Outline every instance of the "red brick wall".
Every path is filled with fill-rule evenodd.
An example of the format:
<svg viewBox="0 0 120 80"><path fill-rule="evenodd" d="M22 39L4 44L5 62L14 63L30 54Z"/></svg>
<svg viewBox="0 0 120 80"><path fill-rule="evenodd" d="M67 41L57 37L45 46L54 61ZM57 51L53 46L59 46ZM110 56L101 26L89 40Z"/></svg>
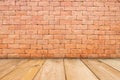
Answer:
<svg viewBox="0 0 120 80"><path fill-rule="evenodd" d="M110 58L120 57L120 0L0 0L0 58L52 58L63 57L92 58L107 58L112 57Z"/></svg>

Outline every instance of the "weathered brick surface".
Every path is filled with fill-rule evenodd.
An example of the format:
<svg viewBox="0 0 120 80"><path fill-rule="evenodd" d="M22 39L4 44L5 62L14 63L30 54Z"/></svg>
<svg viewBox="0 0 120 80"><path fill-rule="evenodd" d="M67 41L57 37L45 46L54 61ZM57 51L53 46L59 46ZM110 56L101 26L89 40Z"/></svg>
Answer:
<svg viewBox="0 0 120 80"><path fill-rule="evenodd" d="M120 57L120 1L118 0L0 0L0 58L66 58L64 57L71 58L115 58Z"/></svg>

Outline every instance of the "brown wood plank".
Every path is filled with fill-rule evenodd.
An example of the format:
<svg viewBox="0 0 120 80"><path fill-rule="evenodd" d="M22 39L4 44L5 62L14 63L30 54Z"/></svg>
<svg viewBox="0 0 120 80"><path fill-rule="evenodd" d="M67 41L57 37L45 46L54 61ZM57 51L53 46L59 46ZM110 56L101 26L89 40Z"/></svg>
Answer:
<svg viewBox="0 0 120 80"><path fill-rule="evenodd" d="M65 67L67 80L98 80L96 76L82 63L83 62L79 60L81 59L65 59Z"/></svg>
<svg viewBox="0 0 120 80"><path fill-rule="evenodd" d="M48 59L44 64L40 71L39 71L37 75L34 79L35 80L65 80L64 68L63 63L63 59Z"/></svg>
<svg viewBox="0 0 120 80"><path fill-rule="evenodd" d="M43 60L33 59L34 60L30 60L26 62L25 63L20 65L16 67L16 69L1 79L2 80L32 80L35 75L41 66L41 63L42 65L44 61Z"/></svg>
<svg viewBox="0 0 120 80"><path fill-rule="evenodd" d="M105 64L96 59L82 59L83 62L96 74L100 79L101 80L120 80L120 72Z"/></svg>

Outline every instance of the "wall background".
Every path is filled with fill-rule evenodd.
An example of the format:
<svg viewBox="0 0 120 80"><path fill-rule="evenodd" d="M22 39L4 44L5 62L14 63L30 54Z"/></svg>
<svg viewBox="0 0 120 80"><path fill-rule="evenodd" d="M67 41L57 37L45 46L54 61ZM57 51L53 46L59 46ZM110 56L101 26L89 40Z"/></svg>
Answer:
<svg viewBox="0 0 120 80"><path fill-rule="evenodd" d="M59 58L63 57L76 58L116 58L120 57L120 0L0 0L0 58Z"/></svg>

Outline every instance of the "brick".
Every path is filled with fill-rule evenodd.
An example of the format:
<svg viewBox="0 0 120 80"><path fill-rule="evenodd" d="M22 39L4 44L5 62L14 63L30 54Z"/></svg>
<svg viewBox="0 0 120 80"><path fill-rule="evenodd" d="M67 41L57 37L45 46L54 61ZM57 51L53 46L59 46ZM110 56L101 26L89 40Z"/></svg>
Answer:
<svg viewBox="0 0 120 80"><path fill-rule="evenodd" d="M8 44L8 48L19 48L19 44Z"/></svg>
<svg viewBox="0 0 120 80"><path fill-rule="evenodd" d="M28 39L26 41L25 39L25 44L36 44L37 42L38 41L34 40L30 39L32 40Z"/></svg>
<svg viewBox="0 0 120 80"><path fill-rule="evenodd" d="M38 51L35 49L26 49L25 52L27 54L34 54Z"/></svg>
<svg viewBox="0 0 120 80"><path fill-rule="evenodd" d="M8 35L8 38L17 39L21 38L19 37L21 36L17 35L13 34L15 35Z"/></svg>
<svg viewBox="0 0 120 80"><path fill-rule="evenodd" d="M71 43L77 44L81 44L82 42L82 40L70 40Z"/></svg>
<svg viewBox="0 0 120 80"><path fill-rule="evenodd" d="M30 48L30 45L28 44L19 44L19 48L22 49L26 49Z"/></svg>
<svg viewBox="0 0 120 80"><path fill-rule="evenodd" d="M0 44L0 49L3 49L8 47L7 44Z"/></svg>
<svg viewBox="0 0 120 80"><path fill-rule="evenodd" d="M26 34L26 30L15 30L15 34L20 35L21 34L25 35Z"/></svg>
<svg viewBox="0 0 120 80"><path fill-rule="evenodd" d="M71 49L76 48L76 45L74 44L65 44L65 49Z"/></svg>
<svg viewBox="0 0 120 80"><path fill-rule="evenodd" d="M26 40L24 39L17 39L16 38L15 43L20 44L25 44L26 42Z"/></svg>
<svg viewBox="0 0 120 80"><path fill-rule="evenodd" d="M70 20L60 20L60 24L71 24L72 21Z"/></svg>
<svg viewBox="0 0 120 80"><path fill-rule="evenodd" d="M65 35L66 34L66 30L50 30L50 34L53 35Z"/></svg>
<svg viewBox="0 0 120 80"><path fill-rule="evenodd" d="M77 35L78 33L79 35L82 34L83 31L81 30L73 30L73 34Z"/></svg>
<svg viewBox="0 0 120 80"><path fill-rule="evenodd" d="M25 49L30 48L30 45L24 44L8 44L8 48L21 49Z"/></svg>
<svg viewBox="0 0 120 80"><path fill-rule="evenodd" d="M3 43L14 43L14 39L13 39L7 38L9 39L3 39Z"/></svg>
<svg viewBox="0 0 120 80"><path fill-rule="evenodd" d="M76 39L76 36L74 35L67 35L66 34L65 39L69 39L67 40L72 39Z"/></svg>
<svg viewBox="0 0 120 80"><path fill-rule="evenodd" d="M73 54L68 53L64 55L66 56L64 57L69 58L79 58L80 56L80 54L76 53L71 53Z"/></svg>
<svg viewBox="0 0 120 80"><path fill-rule="evenodd" d="M43 54L33 53L32 55L31 53L31 58L43 58L44 55Z"/></svg>
<svg viewBox="0 0 120 80"><path fill-rule="evenodd" d="M109 40L105 41L105 44L116 44L116 41L114 40Z"/></svg>
<svg viewBox="0 0 120 80"><path fill-rule="evenodd" d="M12 49L3 49L3 53L6 54L17 54L15 53L19 54L24 53L24 49L14 49L10 48Z"/></svg>
<svg viewBox="0 0 120 80"><path fill-rule="evenodd" d="M63 35L54 35L54 39L56 39L60 40L65 38L65 36Z"/></svg>
<svg viewBox="0 0 120 80"><path fill-rule="evenodd" d="M80 20L72 20L71 23L72 25L76 24L77 25L82 24L82 21Z"/></svg>
<svg viewBox="0 0 120 80"><path fill-rule="evenodd" d="M43 45L43 49L53 49L53 45L51 44L46 44L48 45Z"/></svg>
<svg viewBox="0 0 120 80"><path fill-rule="evenodd" d="M19 54L19 58L30 58L31 57L30 54Z"/></svg>
<svg viewBox="0 0 120 80"><path fill-rule="evenodd" d="M49 34L49 30L38 30L38 34L43 35L48 35Z"/></svg>
<svg viewBox="0 0 120 80"><path fill-rule="evenodd" d="M0 32L0 34L5 35L11 34L10 35L12 34L13 36L14 32L15 31L7 30L3 30L3 28Z"/></svg>
<svg viewBox="0 0 120 80"><path fill-rule="evenodd" d="M6 56L9 58L19 58L19 54L11 54L13 53L9 54Z"/></svg>
<svg viewBox="0 0 120 80"><path fill-rule="evenodd" d="M69 2L61 2L61 6L72 6L72 2L68 1Z"/></svg>
<svg viewBox="0 0 120 80"><path fill-rule="evenodd" d="M77 48L84 49L86 49L87 45L85 44L77 44Z"/></svg>
<svg viewBox="0 0 120 80"><path fill-rule="evenodd" d="M71 54L77 53L80 54L82 53L82 50L80 49L72 49L70 50Z"/></svg>
<svg viewBox="0 0 120 80"><path fill-rule="evenodd" d="M49 43L52 44L59 44L61 42L59 40L55 39L53 40L49 40Z"/></svg>
<svg viewBox="0 0 120 80"><path fill-rule="evenodd" d="M64 55L62 56L66 56L63 54L69 53L67 52L71 52L67 49L59 49L59 53L62 54Z"/></svg>
<svg viewBox="0 0 120 80"><path fill-rule="evenodd" d="M86 40L87 38L87 36L85 35L77 35L76 37L77 39L81 39Z"/></svg>
<svg viewBox="0 0 120 80"><path fill-rule="evenodd" d="M27 30L26 34L31 34L29 35L33 34L35 34L33 35L37 34L37 30Z"/></svg>
<svg viewBox="0 0 120 80"><path fill-rule="evenodd" d="M31 7L29 6L21 6L21 9L20 10L24 11L31 10Z"/></svg>
<svg viewBox="0 0 120 80"><path fill-rule="evenodd" d="M46 53L47 55L48 51L49 50L37 50L38 55L39 54L42 54L44 57Z"/></svg>
<svg viewBox="0 0 120 80"><path fill-rule="evenodd" d="M120 46L120 27L119 29L120 23L120 13L119 2L116 2L112 0L106 0L99 2L101 1L95 0L61 0L22 0L16 1L14 0L10 1L4 0L6 1L0 1L0 58L118 58L120 57L119 52Z"/></svg>
<svg viewBox="0 0 120 80"><path fill-rule="evenodd" d="M3 39L8 37L8 35L0 35L0 39Z"/></svg>
<svg viewBox="0 0 120 80"><path fill-rule="evenodd" d="M54 29L54 25L46 25L44 26L43 27L44 30L49 30Z"/></svg>
<svg viewBox="0 0 120 80"><path fill-rule="evenodd" d="M38 3L40 4L37 5L42 6L48 6L49 4L50 3L46 1L42 2L44 1Z"/></svg>
<svg viewBox="0 0 120 80"><path fill-rule="evenodd" d="M55 54L59 53L59 50L57 49L51 49L53 50L49 50L48 53L48 54L52 54L51 53L53 54ZM54 55L52 55L52 56L53 56Z"/></svg>
<svg viewBox="0 0 120 80"><path fill-rule="evenodd" d="M67 15L72 15L72 11L61 11L61 15L63 16L64 15L69 16Z"/></svg>
<svg viewBox="0 0 120 80"><path fill-rule="evenodd" d="M84 29L83 34L91 34L89 35L94 34L94 30L85 30Z"/></svg>
<svg viewBox="0 0 120 80"><path fill-rule="evenodd" d="M46 40L53 39L53 35L44 35L43 38L44 39Z"/></svg>
<svg viewBox="0 0 120 80"><path fill-rule="evenodd" d="M45 6L44 5L43 10L47 10L50 11L54 10L54 7L52 6Z"/></svg>
<svg viewBox="0 0 120 80"><path fill-rule="evenodd" d="M0 54L2 54L2 49L0 49Z"/></svg>
<svg viewBox="0 0 120 80"><path fill-rule="evenodd" d="M5 5L7 6L3 5L0 5L0 11L5 11L9 9L9 6Z"/></svg>
<svg viewBox="0 0 120 80"><path fill-rule="evenodd" d="M7 54L4 54L0 53L0 58L4 58L2 59L7 58Z"/></svg>
<svg viewBox="0 0 120 80"><path fill-rule="evenodd" d="M55 25L55 29L61 30L62 29L66 29L66 26L64 25Z"/></svg>
<svg viewBox="0 0 120 80"><path fill-rule="evenodd" d="M42 45L47 44L48 44L48 40L38 40L37 43L38 44Z"/></svg>
<svg viewBox="0 0 120 80"><path fill-rule="evenodd" d="M60 6L60 2L56 1L55 3L54 1L49 3L51 4L49 5L54 6Z"/></svg>
<svg viewBox="0 0 120 80"><path fill-rule="evenodd" d="M30 35L20 35L20 39L29 39L33 37ZM17 40L17 39L16 38L16 40Z"/></svg>
<svg viewBox="0 0 120 80"><path fill-rule="evenodd" d="M43 36L41 35L30 35L30 38L35 39L43 39Z"/></svg>
<svg viewBox="0 0 120 80"><path fill-rule="evenodd" d="M53 44L53 48L55 49L59 48L57 49L64 49L65 48L64 44Z"/></svg>

